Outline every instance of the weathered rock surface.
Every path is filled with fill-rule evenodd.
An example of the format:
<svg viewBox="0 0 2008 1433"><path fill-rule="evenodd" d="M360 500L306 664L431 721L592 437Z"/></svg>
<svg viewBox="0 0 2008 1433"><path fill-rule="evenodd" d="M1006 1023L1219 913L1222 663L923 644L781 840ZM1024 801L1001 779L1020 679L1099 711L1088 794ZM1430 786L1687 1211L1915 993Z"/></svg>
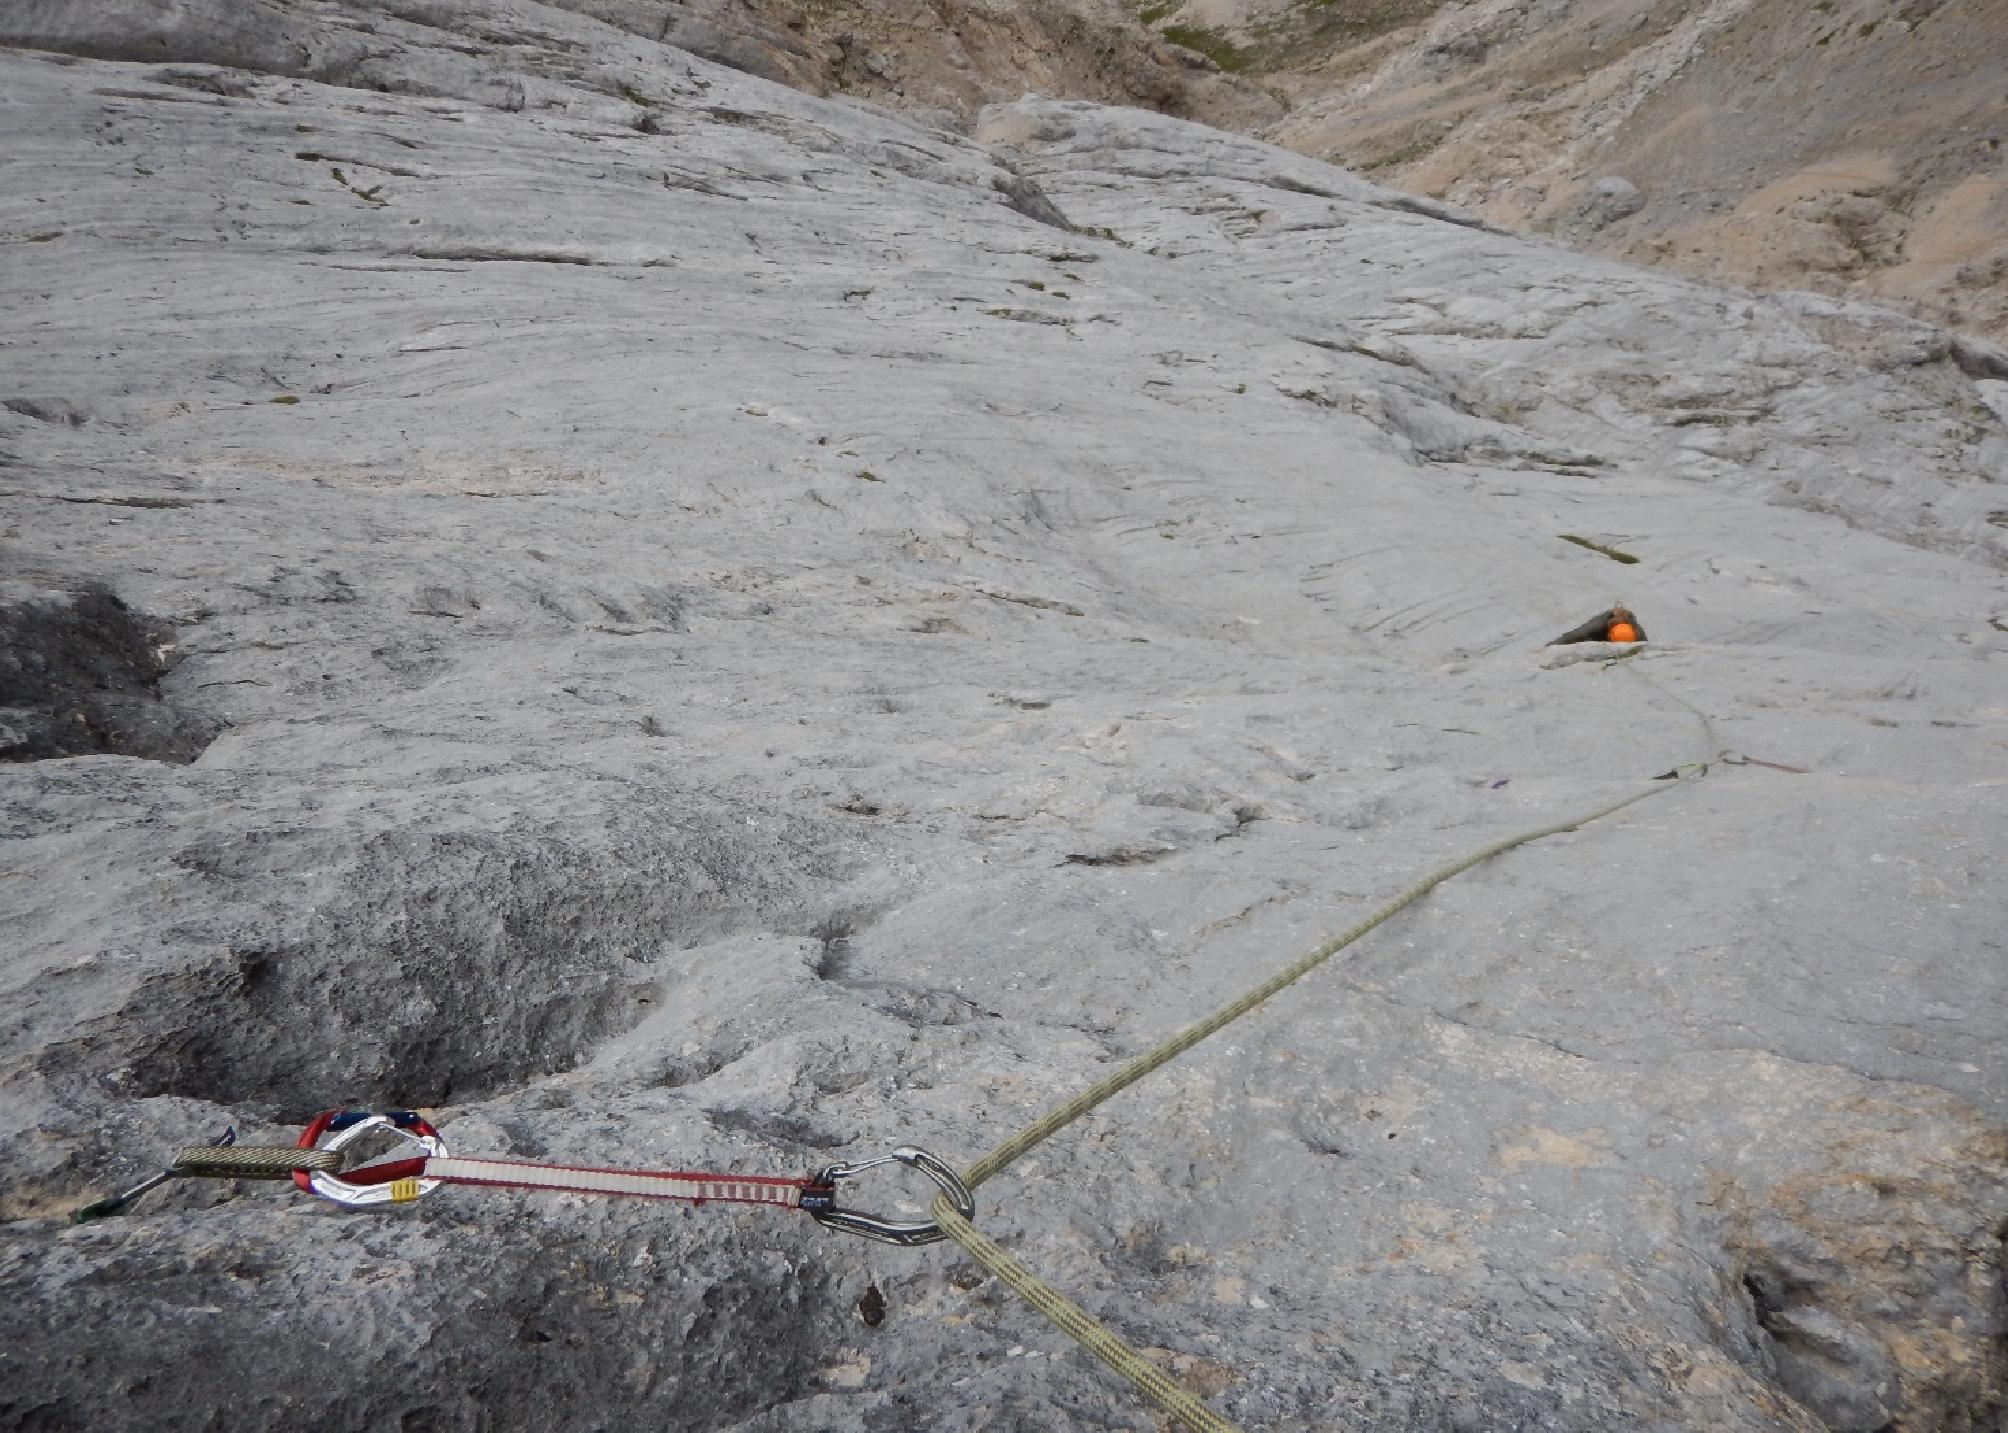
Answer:
<svg viewBox="0 0 2008 1433"><path fill-rule="evenodd" d="M426 1103L462 1152L785 1174L910 1140L962 1161L1452 857L1725 747L1805 772L1739 765L1459 878L1315 977L986 1185L980 1222L1250 1428L1989 1429L2002 1417L2008 1158L2002 899L2008 438L1988 349L1860 303L1733 294L1576 255L1255 142L1140 112L1032 101L986 112L972 139L783 88L576 12L531 4L15 5L6 14L0 446L6 572L35 592L109 593L178 663L101 668L216 737L182 763L100 751L3 767L0 1421L24 1427L629 1425L757 1430L1152 1428L1126 1391L952 1251L880 1251L788 1216L446 1190L410 1210L350 1215L270 1185L174 1185L122 1220L71 1228L67 1213L228 1124L263 1142L331 1104ZM1535 645L1621 595L1654 637L1629 660L1543 665Z"/></svg>

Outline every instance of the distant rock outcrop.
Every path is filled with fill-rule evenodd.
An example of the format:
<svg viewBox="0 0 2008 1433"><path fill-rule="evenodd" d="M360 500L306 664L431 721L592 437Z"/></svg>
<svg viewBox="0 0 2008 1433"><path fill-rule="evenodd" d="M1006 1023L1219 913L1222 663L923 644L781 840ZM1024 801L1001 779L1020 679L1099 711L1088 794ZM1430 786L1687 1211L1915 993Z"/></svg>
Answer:
<svg viewBox="0 0 2008 1433"><path fill-rule="evenodd" d="M1554 233L1595 251L1759 289L1808 289L1885 303L1996 339L2008 337L2008 170L2008 27L1997 0L1936 0L1894 6L1884 0L1627 0L1591 5L1579 0L1408 0L1306 5L1294 0L1183 0L1147 10L1165 35L1199 34L1238 57L1242 78L1258 80L1290 105L1286 116L1250 127L1264 138L1460 204L1512 228ZM1615 172L1637 185L1644 202L1617 215L1596 191Z"/></svg>

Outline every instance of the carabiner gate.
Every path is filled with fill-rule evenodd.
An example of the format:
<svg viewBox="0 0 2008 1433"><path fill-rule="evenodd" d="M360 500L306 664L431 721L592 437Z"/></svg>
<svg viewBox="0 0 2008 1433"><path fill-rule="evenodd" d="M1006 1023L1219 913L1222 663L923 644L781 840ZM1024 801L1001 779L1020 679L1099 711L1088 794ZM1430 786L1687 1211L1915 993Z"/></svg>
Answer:
<svg viewBox="0 0 2008 1433"><path fill-rule="evenodd" d="M879 1242L908 1247L926 1245L947 1237L936 1221L901 1222L835 1206L835 1184L877 1167L897 1163L920 1170L936 1183L964 1219L974 1218L973 1193L951 1167L923 1149L903 1145L885 1155L854 1163L829 1165L814 1175L815 1192L804 1193L802 1206L819 1224L845 1230ZM821 1187L829 1187L830 1193L822 1194Z"/></svg>

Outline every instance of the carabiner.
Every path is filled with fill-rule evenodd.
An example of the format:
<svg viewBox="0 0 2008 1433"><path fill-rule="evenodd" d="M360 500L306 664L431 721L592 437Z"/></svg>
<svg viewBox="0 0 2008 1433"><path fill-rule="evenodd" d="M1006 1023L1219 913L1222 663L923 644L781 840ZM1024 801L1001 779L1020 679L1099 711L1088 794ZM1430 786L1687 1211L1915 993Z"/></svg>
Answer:
<svg viewBox="0 0 2008 1433"><path fill-rule="evenodd" d="M912 1146L901 1146L885 1155L855 1163L830 1165L814 1175L815 1192L805 1192L801 1206L819 1223L883 1243L911 1247L939 1241L947 1236L936 1221L898 1222L859 1211L837 1208L834 1185L871 1169L896 1162L919 1170L935 1182L965 1220L974 1216L973 1193L950 1166L926 1151Z"/></svg>
<svg viewBox="0 0 2008 1433"><path fill-rule="evenodd" d="M437 1188L441 1181L422 1177L426 1159L446 1156L446 1147L435 1129L413 1111L393 1111L377 1114L355 1111L328 1111L319 1116L302 1135L300 1145L338 1152L368 1133L387 1130L418 1149L419 1157L388 1162L382 1161L348 1173L365 1177L358 1181L322 1171L301 1171L294 1176L309 1191L335 1203L354 1208L413 1201ZM323 1141L320 1136L333 1130L332 1137Z"/></svg>

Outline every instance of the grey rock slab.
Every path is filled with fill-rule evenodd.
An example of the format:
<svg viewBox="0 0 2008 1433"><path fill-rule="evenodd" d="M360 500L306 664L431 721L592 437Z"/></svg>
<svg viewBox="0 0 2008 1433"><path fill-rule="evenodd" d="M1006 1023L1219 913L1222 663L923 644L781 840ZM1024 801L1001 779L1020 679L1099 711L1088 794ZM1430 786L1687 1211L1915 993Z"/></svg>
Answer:
<svg viewBox="0 0 2008 1433"><path fill-rule="evenodd" d="M1420 462L1496 457L1472 436L1452 439L1460 420L1491 419L1572 451L1548 457L1547 466L1593 468L1615 460L1677 480L1705 482L1826 513L1907 540L1980 552L1998 565L2008 547L1987 514L1998 490L1970 375L1945 330L1868 304L1801 294L1744 297L1502 236L1479 240L1415 211L1404 197L1315 163L1159 116L1031 99L985 112L978 135L1009 146L1017 164L1082 226L1105 228L1188 271L1216 274L1267 291L1277 311L1315 312L1354 335L1392 335L1416 363L1414 397L1450 411L1417 443L1414 419L1375 417L1407 439ZM1123 176L1157 179L1155 204L1126 207L1120 229L1111 205ZM1324 388L1322 402L1361 411L1359 399ZM1828 396L1850 392L1853 406L1827 407Z"/></svg>
<svg viewBox="0 0 2008 1433"><path fill-rule="evenodd" d="M35 5L9 14L0 232L21 237L1 275L0 393L61 395L88 423L0 409L0 553L24 593L106 591L179 658L130 680L214 739L179 765L102 749L0 768L2 1419L45 1426L515 1423L774 1429L1153 1427L1127 1390L952 1249L886 1251L780 1213L445 1189L410 1209L348 1214L276 1185L176 1182L120 1220L72 1229L67 1214L227 1126L269 1143L326 1106L425 1104L456 1151L531 1160L790 1175L913 1141L961 1163L1466 851L1614 800L1690 761L1709 775L1457 878L1290 992L1030 1154L979 1193L982 1225L1248 1428L1989 1426L2000 1410L2002 1119L2003 588L1991 394L1933 329L1862 307L1738 296L1486 232L1307 159L1141 113L1032 101L990 112L974 140L785 89L563 8L270 4L257 10ZM1540 643L1621 599L1655 640L1553 664ZM857 1197L914 1216L926 1191L884 1176Z"/></svg>

